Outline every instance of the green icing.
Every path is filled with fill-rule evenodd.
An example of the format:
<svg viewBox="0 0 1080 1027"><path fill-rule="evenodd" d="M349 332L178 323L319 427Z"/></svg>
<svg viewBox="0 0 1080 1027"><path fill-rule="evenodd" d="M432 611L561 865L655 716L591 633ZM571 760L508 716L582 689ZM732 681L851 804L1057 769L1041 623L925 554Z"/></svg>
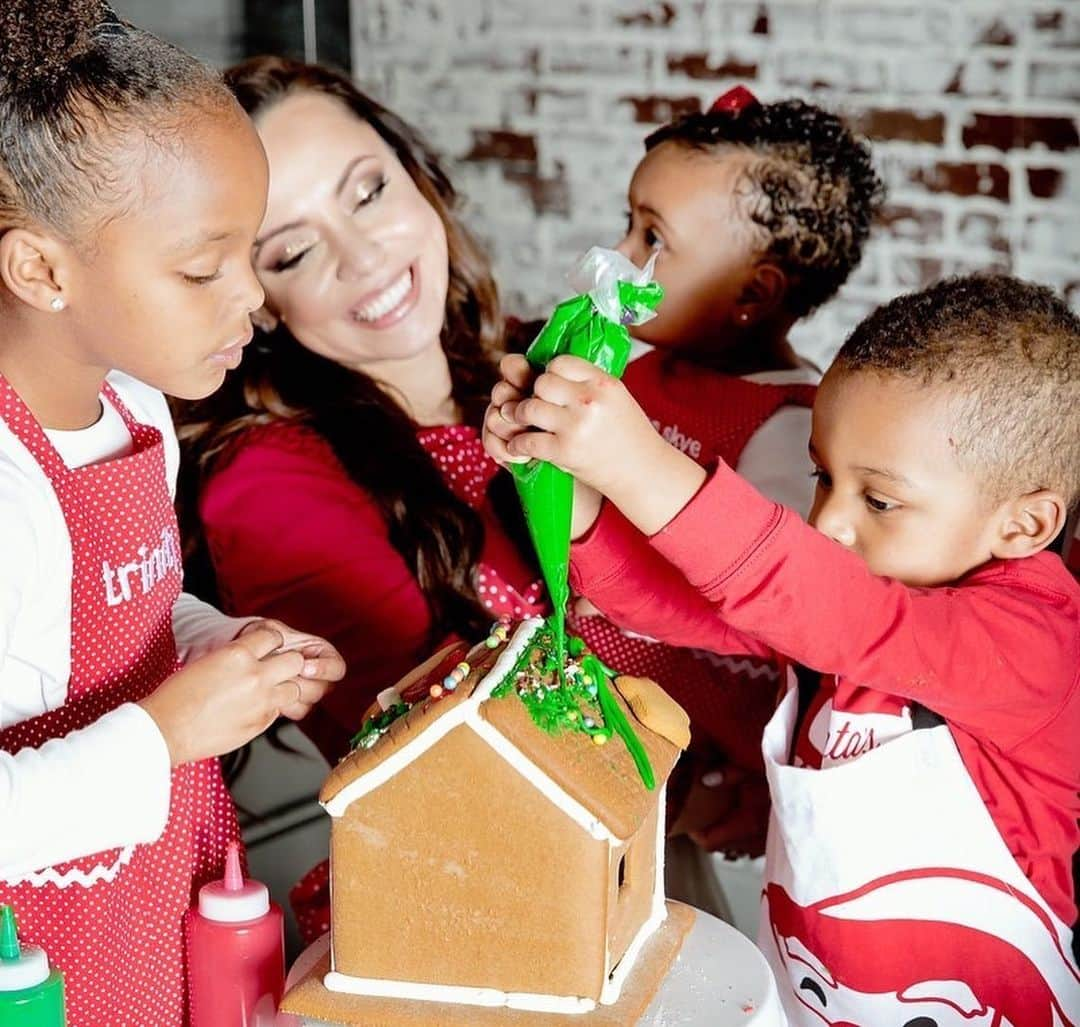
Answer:
<svg viewBox="0 0 1080 1027"><path fill-rule="evenodd" d="M588 654L582 658L583 671L598 682L598 694L599 704L607 723L623 740L647 789L652 791L655 787L655 776L647 753L615 698L611 688L611 672L594 654Z"/></svg>
<svg viewBox="0 0 1080 1027"><path fill-rule="evenodd" d="M516 694L525 706L535 724L548 733L575 731L594 737L610 738L611 732L605 727L597 696L597 684L573 658L560 661L558 654L558 627L550 616L519 657L513 667L491 693L494 699Z"/></svg>
<svg viewBox="0 0 1080 1027"><path fill-rule="evenodd" d="M392 723L408 712L411 708L410 704L403 702L399 702L383 711L366 719L362 725L360 731L351 739L351 748L371 748L386 732Z"/></svg>
<svg viewBox="0 0 1080 1027"><path fill-rule="evenodd" d="M656 782L646 752L612 694L610 680L614 673L591 654L579 663L584 651L579 639L566 640L565 613L570 594L568 576L574 478L565 471L543 461L510 465L553 610L541 636L544 666L528 674L515 667L510 685L522 699L535 723L546 731L575 730L590 734L597 741L605 741L617 732L630 752L646 787L653 790ZM541 371L556 357L564 353L580 357L616 377L623 376L632 346L626 326L643 322L664 297L659 283L617 280L615 298L608 294L612 284L594 264L595 287L603 293L582 293L558 305L525 355L535 370Z"/></svg>
<svg viewBox="0 0 1080 1027"><path fill-rule="evenodd" d="M664 292L657 282L639 284L619 280L617 290L621 314L620 321L611 321L602 313L590 295L582 294L560 303L528 349L526 356L535 370L543 370L552 359L563 354L577 355L616 377L622 377L632 347L626 325L637 323L659 304ZM554 646L559 656L557 673L561 676L566 642L565 629L565 611L569 597L568 574L573 491L573 478L566 472L546 462L534 460L526 464L510 465L553 610Z"/></svg>
<svg viewBox="0 0 1080 1027"><path fill-rule="evenodd" d="M612 693L611 682L614 672L588 650L581 638L569 637L566 646L566 653L560 657L558 634L560 626L553 617L549 617L503 679L491 693L495 699L516 694L524 704L534 723L541 729L552 734L568 731L584 733L598 743L604 744L616 733L624 741L646 788L655 789L655 777L648 755Z"/></svg>

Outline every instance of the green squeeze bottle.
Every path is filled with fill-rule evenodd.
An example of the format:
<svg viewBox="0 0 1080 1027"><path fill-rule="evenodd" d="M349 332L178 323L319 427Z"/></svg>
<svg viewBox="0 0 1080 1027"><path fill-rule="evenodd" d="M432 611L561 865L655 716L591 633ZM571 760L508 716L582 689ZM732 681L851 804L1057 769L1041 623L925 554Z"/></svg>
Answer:
<svg viewBox="0 0 1080 1027"><path fill-rule="evenodd" d="M0 909L0 1027L66 1027L63 975L58 971L50 968L46 954L41 948L29 945L21 946L18 939L14 911L10 905L2 905Z"/></svg>

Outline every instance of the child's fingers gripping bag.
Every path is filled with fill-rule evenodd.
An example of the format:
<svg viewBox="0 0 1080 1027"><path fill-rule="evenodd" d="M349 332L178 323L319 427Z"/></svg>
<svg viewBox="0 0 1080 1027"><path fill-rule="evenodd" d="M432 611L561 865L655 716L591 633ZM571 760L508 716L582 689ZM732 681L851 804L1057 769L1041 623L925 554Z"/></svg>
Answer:
<svg viewBox="0 0 1080 1027"><path fill-rule="evenodd" d="M661 285L652 281L654 259L640 269L616 251L592 247L569 278L579 294L559 304L525 354L533 368L541 371L553 358L565 354L580 357L618 378L624 373L632 349L627 327L651 319L664 294ZM573 494L573 476L545 461L534 460L511 466L552 605L557 667L561 670L565 662L565 620L569 593L568 576ZM605 718L625 742L648 789L654 787L653 773L643 748L610 691L612 672L590 653L586 658L598 686L598 699Z"/></svg>
<svg viewBox="0 0 1080 1027"><path fill-rule="evenodd" d="M631 343L627 328L653 318L664 293L652 278L655 256L641 269L615 251L593 246L568 278L578 294L559 304L525 354L533 368L541 370L557 356L567 354L580 357L616 377L621 377L629 360ZM511 466L557 620L561 625L569 595L568 575L573 479L569 474L542 460Z"/></svg>

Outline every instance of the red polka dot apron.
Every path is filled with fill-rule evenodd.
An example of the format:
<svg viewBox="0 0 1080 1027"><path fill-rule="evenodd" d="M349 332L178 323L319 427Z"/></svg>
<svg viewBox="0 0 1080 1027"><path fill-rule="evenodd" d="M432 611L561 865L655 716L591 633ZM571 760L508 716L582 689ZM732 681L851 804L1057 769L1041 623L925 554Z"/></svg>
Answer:
<svg viewBox="0 0 1080 1027"><path fill-rule="evenodd" d="M488 488L499 467L485 452L479 430L469 425L427 427L418 433L418 440L440 471L447 485L455 496L482 514L486 512L485 502ZM519 592L493 564L522 567L520 561L505 545L494 553L484 552L490 558L479 561L474 572L474 580L479 598L494 620L505 616L515 620L547 613L542 580L536 580ZM501 541L497 531L488 531L488 546Z"/></svg>
<svg viewBox="0 0 1080 1027"><path fill-rule="evenodd" d="M137 422L107 383L103 396L122 416L133 442L129 455L72 470L68 468L11 386L0 376L0 416L47 474L60 504L72 545L71 670L66 699L63 706L0 731L0 748L13 753L85 727L122 704L141 700L180 667L172 631L172 609L182 585L179 537L166 477L162 436L157 428ZM89 854L0 884L0 903L14 903L24 941L41 945L66 978L69 1025L75 1027L179 1027L184 1023L182 916L190 904L193 888L218 875L227 842L237 836L235 813L216 759L174 768L168 821L158 842Z"/></svg>

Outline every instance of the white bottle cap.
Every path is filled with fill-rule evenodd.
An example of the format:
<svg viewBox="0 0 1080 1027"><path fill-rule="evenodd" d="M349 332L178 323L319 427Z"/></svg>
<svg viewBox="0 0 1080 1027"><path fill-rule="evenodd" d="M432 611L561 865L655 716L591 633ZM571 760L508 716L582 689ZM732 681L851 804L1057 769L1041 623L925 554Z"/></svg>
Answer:
<svg viewBox="0 0 1080 1027"><path fill-rule="evenodd" d="M22 945L19 957L15 959L0 959L0 992L12 992L34 987L47 980L51 971L45 951L38 946Z"/></svg>
<svg viewBox="0 0 1080 1027"><path fill-rule="evenodd" d="M256 919L268 913L270 908L269 892L265 884L251 879L244 881L240 867L238 843L233 842L228 845L224 879L208 883L200 889L198 907L200 915L215 922L234 923Z"/></svg>

